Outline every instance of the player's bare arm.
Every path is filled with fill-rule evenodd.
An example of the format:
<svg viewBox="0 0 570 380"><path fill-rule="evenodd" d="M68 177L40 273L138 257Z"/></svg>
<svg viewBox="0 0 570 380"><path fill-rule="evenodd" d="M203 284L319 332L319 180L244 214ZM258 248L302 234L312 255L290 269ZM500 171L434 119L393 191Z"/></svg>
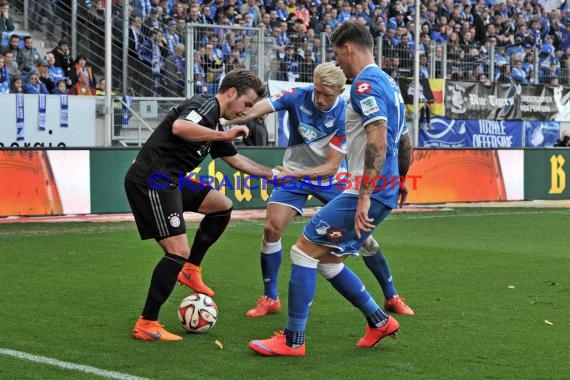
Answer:
<svg viewBox="0 0 570 380"><path fill-rule="evenodd" d="M230 120L226 120L222 121L222 125L237 125L267 114L274 112L273 108L269 100L270 99L264 99L254 104L250 111L249 111L247 115Z"/></svg>
<svg viewBox="0 0 570 380"><path fill-rule="evenodd" d="M399 142L398 161L399 175L404 178L407 176L408 171L413 159L413 148L408 134L406 132L401 138ZM407 199L408 191L404 182L400 186L399 205L401 208Z"/></svg>
<svg viewBox="0 0 570 380"><path fill-rule="evenodd" d="M361 231L370 231L375 227L371 218L369 218L368 213L370 206L370 196L373 190L373 184L369 181L378 175L382 170L385 160L387 144L387 124L386 120L377 120L367 125L365 129L367 136L367 143L365 151L363 176L366 180L360 187L358 204L355 219L355 230L357 237L360 237Z"/></svg>
<svg viewBox="0 0 570 380"><path fill-rule="evenodd" d="M242 134L245 138L249 134L249 130L246 126L240 125L235 126L226 131L220 131L211 129L187 120L178 119L173 124L172 131L174 135L184 140L193 142L214 141L231 141Z"/></svg>
<svg viewBox="0 0 570 380"><path fill-rule="evenodd" d="M262 177L270 179L272 178L273 174L272 168L262 165L238 153L238 154L231 156L221 157L225 162L233 168L240 171L253 176Z"/></svg>
<svg viewBox="0 0 570 380"><path fill-rule="evenodd" d="M301 171L290 170L281 166L275 167L280 171L278 179L280 179L286 176L292 176L298 179L306 178L317 179L327 178L336 174L340 166L345 154L333 148L329 147L327 153L327 158L325 163L321 165L312 168L308 168Z"/></svg>

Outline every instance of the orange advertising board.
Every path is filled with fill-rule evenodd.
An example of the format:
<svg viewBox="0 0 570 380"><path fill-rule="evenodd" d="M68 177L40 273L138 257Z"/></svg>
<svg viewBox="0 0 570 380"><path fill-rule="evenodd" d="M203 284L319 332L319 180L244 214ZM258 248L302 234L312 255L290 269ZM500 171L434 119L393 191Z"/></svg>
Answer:
<svg viewBox="0 0 570 380"><path fill-rule="evenodd" d="M504 181L497 150L414 150L414 160L408 174L409 203L473 202L490 201L503 201L507 200ZM411 180L411 179L415 179L415 187Z"/></svg>

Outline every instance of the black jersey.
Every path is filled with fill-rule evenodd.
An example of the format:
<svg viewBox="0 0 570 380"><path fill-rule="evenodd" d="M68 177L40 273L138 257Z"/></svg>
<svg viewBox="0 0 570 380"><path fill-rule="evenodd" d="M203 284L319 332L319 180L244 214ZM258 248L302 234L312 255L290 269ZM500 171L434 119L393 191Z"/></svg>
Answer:
<svg viewBox="0 0 570 380"><path fill-rule="evenodd" d="M171 109L160 124L154 131L146 142L128 171L127 178L142 184L146 184L151 173L162 172L169 176L171 184L175 185L179 183L179 176L192 171L210 154L213 158L231 156L236 155L237 151L231 142L213 142L209 141L197 142L186 141L174 135L172 129L174 121L178 119L188 120L199 125L215 130L222 130L219 120L220 116L220 106L217 98L200 95L196 95Z"/></svg>

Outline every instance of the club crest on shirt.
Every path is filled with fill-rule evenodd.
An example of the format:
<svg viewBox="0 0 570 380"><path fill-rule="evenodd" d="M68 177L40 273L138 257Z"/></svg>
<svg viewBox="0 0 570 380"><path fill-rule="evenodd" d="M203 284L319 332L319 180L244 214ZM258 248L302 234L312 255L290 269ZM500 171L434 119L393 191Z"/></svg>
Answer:
<svg viewBox="0 0 570 380"><path fill-rule="evenodd" d="M168 215L168 219L170 224L173 228L177 228L180 226L181 222L179 215L180 214L175 213Z"/></svg>
<svg viewBox="0 0 570 380"><path fill-rule="evenodd" d="M318 224L316 228L316 233L321 236L322 236L326 235L330 227L330 225L324 221L322 219Z"/></svg>
<svg viewBox="0 0 570 380"><path fill-rule="evenodd" d="M335 120L334 116L330 115L328 115L324 122L325 127L328 128L332 128L334 125Z"/></svg>
<svg viewBox="0 0 570 380"><path fill-rule="evenodd" d="M355 88L358 95L364 95L370 93L372 88L370 83L368 82L360 81L362 82L358 82L355 84Z"/></svg>

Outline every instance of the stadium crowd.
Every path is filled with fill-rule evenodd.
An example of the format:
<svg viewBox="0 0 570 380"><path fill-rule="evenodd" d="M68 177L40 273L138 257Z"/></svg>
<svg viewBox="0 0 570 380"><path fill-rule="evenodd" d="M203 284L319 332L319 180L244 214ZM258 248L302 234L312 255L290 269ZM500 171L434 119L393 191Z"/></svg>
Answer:
<svg viewBox="0 0 570 380"><path fill-rule="evenodd" d="M214 0L131 0L129 12L129 74L131 94L142 96L183 96L185 92L185 44L187 23L201 24L205 27L195 34L193 75L195 93L214 94L222 76L231 69L239 67L253 68L251 56L256 54L258 41L251 31L227 29L230 25L262 28L266 47L266 78L296 82L311 82L314 68L319 62L335 60L331 47L326 49L325 57L320 56L321 34L328 41L331 34L340 23L352 19L367 26L380 45L382 68L395 78L413 76L415 19L415 0ZM420 6L421 34L418 48L422 54L420 61L420 77L448 78L453 80L529 84L569 85L570 67L570 6L546 12L536 0L422 0ZM70 1L29 1L33 10L29 28L43 32L45 43L56 45L43 55L35 48L33 38L26 35L22 45L19 34L11 34L8 44L0 50L0 92L92 94L97 93L95 73L101 76L104 62L103 39L101 34L89 37L96 45L89 51L70 52L68 40L70 31L69 20L60 20L61 39L55 44L57 31L47 19L71 11ZM87 34L93 25L103 25L105 1L79 0L78 22ZM15 30L10 14L10 0L0 0L0 31L7 34ZM113 1L113 24L116 31L122 31L122 1ZM122 37L114 32L114 43L120 44Z"/></svg>

